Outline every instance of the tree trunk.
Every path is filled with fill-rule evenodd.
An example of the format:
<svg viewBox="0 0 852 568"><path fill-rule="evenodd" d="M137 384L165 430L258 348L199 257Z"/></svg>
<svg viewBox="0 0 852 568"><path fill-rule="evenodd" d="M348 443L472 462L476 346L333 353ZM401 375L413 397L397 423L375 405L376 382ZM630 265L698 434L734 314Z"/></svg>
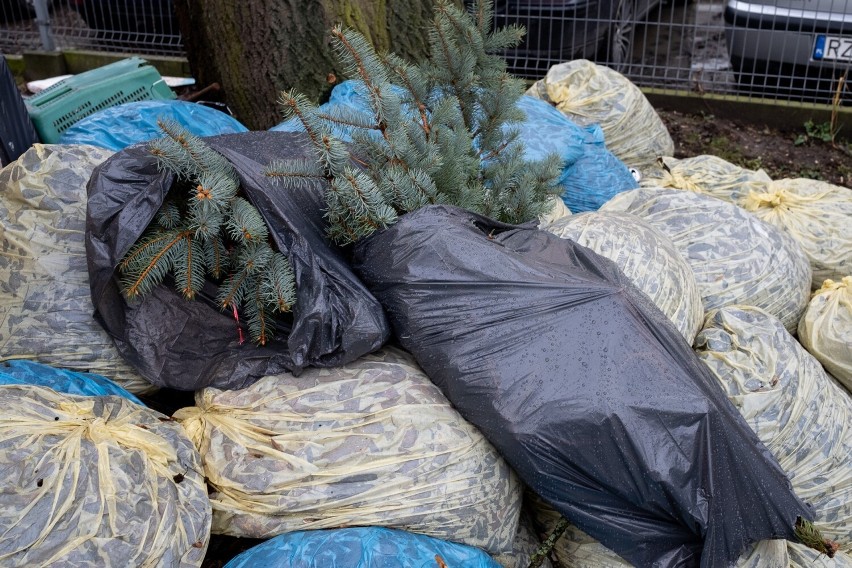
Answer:
<svg viewBox="0 0 852 568"><path fill-rule="evenodd" d="M282 90L294 88L316 101L328 91L330 74L340 77L340 71L331 51L329 30L338 22L362 32L379 51L391 50L410 60L419 60L427 56L428 40L425 33L431 19L434 0L412 1L370 0L180 0L175 0L175 7L193 75L201 87L217 82L221 85L225 99L238 118L251 129L266 129L280 121L277 97Z"/></svg>

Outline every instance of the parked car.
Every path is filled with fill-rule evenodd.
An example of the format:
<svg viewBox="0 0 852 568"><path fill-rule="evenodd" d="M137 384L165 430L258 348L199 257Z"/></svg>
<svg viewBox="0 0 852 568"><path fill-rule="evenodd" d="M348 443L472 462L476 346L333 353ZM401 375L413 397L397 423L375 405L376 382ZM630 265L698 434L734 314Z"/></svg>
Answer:
<svg viewBox="0 0 852 568"><path fill-rule="evenodd" d="M495 23L499 26L517 24L525 27L528 33L521 45L505 53L511 71L521 76L538 77L552 65L571 59L585 58L608 64L617 69L625 67L630 61L635 28L661 0L496 0L494 4L495 12Z"/></svg>
<svg viewBox="0 0 852 568"><path fill-rule="evenodd" d="M732 65L737 73L740 87L750 90L781 90L791 95L809 99L830 100L834 94L840 76L852 70L852 0L728 0L725 9L726 35ZM846 99L852 98L852 90L844 88Z"/></svg>

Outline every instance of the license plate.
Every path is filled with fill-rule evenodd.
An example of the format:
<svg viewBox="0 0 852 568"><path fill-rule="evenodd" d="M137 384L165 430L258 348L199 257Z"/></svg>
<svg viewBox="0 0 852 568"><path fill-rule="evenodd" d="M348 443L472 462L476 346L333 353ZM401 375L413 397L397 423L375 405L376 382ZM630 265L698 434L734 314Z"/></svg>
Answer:
<svg viewBox="0 0 852 568"><path fill-rule="evenodd" d="M814 45L813 56L813 60L835 60L852 62L852 37L846 37L826 35L817 35Z"/></svg>

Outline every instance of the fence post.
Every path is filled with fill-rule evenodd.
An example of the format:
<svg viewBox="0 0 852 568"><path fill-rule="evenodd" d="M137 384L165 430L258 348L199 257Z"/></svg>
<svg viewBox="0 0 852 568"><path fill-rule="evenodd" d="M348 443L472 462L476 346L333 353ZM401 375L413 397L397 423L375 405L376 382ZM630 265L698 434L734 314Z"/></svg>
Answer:
<svg viewBox="0 0 852 568"><path fill-rule="evenodd" d="M47 0L33 0L33 4L36 12L36 21L38 25L42 48L46 51L55 51L55 45L51 30L50 16L49 14Z"/></svg>

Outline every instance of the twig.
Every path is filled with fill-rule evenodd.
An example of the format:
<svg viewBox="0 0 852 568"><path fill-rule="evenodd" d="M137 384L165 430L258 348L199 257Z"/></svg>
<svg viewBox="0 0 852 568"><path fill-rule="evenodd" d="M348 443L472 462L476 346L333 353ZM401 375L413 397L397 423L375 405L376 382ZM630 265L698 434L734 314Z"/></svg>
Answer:
<svg viewBox="0 0 852 568"><path fill-rule="evenodd" d="M536 551L532 556L529 563L528 568L538 568L541 564L545 557L549 555L556 543L565 531L569 525L569 521L564 517L560 517L558 521L548 537Z"/></svg>
<svg viewBox="0 0 852 568"><path fill-rule="evenodd" d="M837 542L824 538L818 529L812 523L801 518L797 518L795 529L795 534L801 543L810 548L824 554L830 558L834 558L835 553L839 550L840 546Z"/></svg>

